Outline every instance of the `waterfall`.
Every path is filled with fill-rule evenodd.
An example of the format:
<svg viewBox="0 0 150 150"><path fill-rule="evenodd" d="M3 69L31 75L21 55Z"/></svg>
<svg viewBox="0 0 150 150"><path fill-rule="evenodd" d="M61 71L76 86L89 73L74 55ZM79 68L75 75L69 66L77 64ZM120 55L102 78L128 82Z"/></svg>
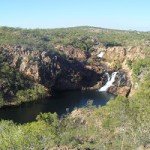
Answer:
<svg viewBox="0 0 150 150"><path fill-rule="evenodd" d="M104 52L99 52L101 53L97 55L97 57L102 58L104 54Z"/></svg>
<svg viewBox="0 0 150 150"><path fill-rule="evenodd" d="M107 81L110 81L111 79L109 73L105 73L107 77Z"/></svg>
<svg viewBox="0 0 150 150"><path fill-rule="evenodd" d="M113 72L110 78L110 75L107 73L106 73L108 80L106 84L102 87L98 90L100 91L107 91L109 87L113 86L114 81L115 83L115 78L117 74L117 72Z"/></svg>

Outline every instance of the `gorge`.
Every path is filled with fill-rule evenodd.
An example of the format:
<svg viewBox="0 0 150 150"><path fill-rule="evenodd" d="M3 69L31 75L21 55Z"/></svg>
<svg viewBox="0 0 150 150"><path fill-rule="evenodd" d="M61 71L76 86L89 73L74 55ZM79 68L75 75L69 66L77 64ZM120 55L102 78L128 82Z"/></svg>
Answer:
<svg viewBox="0 0 150 150"><path fill-rule="evenodd" d="M66 108L71 107L70 110L72 110L76 107L81 107L86 106L86 104L91 98L92 94L87 94L92 92L94 97L92 99L96 105L105 105L104 100L108 101L109 98L119 94L119 95L128 96L130 91L131 85L130 77L126 71L126 70L121 67L113 66L114 61L119 61L123 63L126 59L127 55L127 48L119 46L108 47L101 43L96 38L89 36L88 38L83 36L78 42L82 44L86 45L86 50L83 50L69 43L67 46L58 44L53 45L49 48L45 48L45 47L41 49L37 48L38 44L33 47L28 45L22 44L5 44L1 45L0 50L0 54L2 59L1 74L4 80L5 81L1 82L0 88L4 97L2 105L5 108L0 111L3 117L0 118L18 120L18 122L26 122L27 118L33 118L28 120L30 121L35 120L36 116L41 112L47 112L55 109L58 114L66 113ZM10 111L7 111L7 107L9 109L15 110L14 114L20 112L27 117L17 117L22 119L22 121L13 117L11 119ZM65 98L61 96L59 101L53 97L54 93L58 92L64 92ZM22 104L30 101L38 101L30 105L34 107L32 109L28 104L27 108L25 103L21 106L13 107L9 108L9 106ZM57 110L57 106L56 101L62 105L63 112ZM48 107L43 105L40 101L43 101L43 99L47 99L45 103L50 106ZM76 95L73 93L78 93L76 99L71 100L71 95ZM13 70L14 74L7 72L7 67L9 67ZM64 99L64 105L66 97L68 105L69 106L63 105L61 98ZM14 84L6 80L10 78L11 81L16 80L17 83ZM9 76L7 78L4 71L6 71ZM45 44L49 45L49 41L46 40ZM87 46L88 47L93 50L87 51ZM96 93L97 90L105 93ZM14 88L9 88L8 85L9 84ZM18 75L14 72L16 71L20 74ZM41 42L45 43L45 39ZM28 112L30 112L30 116L28 116ZM110 97L109 93L113 94ZM24 84L22 87L19 85ZM65 93L69 93L69 95L65 94ZM83 97L79 96L83 94ZM37 107L38 105L39 109L35 108ZM78 101L80 103L75 103ZM36 109L39 110L35 112ZM33 112L30 111L30 108ZM91 92L88 90L92 90ZM77 92L75 91L80 90Z"/></svg>
<svg viewBox="0 0 150 150"><path fill-rule="evenodd" d="M149 145L149 115L150 105L149 101L150 95L150 47L149 32L124 31L91 27L82 27L55 29L24 29L18 28L0 27L0 149L32 149L39 150L44 149L49 150L75 150L79 149L83 150L116 149L136 149L143 146L145 150Z"/></svg>

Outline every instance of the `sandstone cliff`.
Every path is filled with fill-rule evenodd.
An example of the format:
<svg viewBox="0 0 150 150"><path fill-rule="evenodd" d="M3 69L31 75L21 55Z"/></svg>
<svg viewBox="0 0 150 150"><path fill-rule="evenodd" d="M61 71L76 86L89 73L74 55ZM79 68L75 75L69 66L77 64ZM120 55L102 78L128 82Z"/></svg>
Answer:
<svg viewBox="0 0 150 150"><path fill-rule="evenodd" d="M131 85L129 72L125 69L123 65L122 65L125 61L132 54L128 53L128 49L124 47L95 47L93 52L88 55L89 56L87 59L87 52L77 49L72 46L56 46L56 50L45 50L43 51L28 49L20 45L15 46L11 45L3 45L0 49L0 53L4 56L7 62L9 62L10 66L14 68L25 75L33 79L34 81L43 85L50 90L60 90L93 89L98 89L104 85L107 81L107 76L104 74L107 72L111 74L114 71L118 71L118 74L116 78L116 82L114 84L108 91L114 94L119 94L127 96L129 93ZM104 55L102 58L96 56L103 51ZM134 48L130 48L130 51L134 50Z"/></svg>

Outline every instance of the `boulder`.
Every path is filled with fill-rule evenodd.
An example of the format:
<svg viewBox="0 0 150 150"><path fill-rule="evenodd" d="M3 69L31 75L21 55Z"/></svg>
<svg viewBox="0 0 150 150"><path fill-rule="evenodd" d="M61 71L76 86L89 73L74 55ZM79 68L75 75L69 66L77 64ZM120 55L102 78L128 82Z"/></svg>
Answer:
<svg viewBox="0 0 150 150"><path fill-rule="evenodd" d="M118 87L117 90L117 94L122 96L126 96L127 97L129 95L131 87L125 86L123 87Z"/></svg>

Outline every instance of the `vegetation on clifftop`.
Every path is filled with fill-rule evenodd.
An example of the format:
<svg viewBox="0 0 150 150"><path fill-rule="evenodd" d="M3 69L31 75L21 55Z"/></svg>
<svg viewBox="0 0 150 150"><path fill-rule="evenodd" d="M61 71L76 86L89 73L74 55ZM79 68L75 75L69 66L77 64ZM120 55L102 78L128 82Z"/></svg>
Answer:
<svg viewBox="0 0 150 150"><path fill-rule="evenodd" d="M78 47L81 49L86 50L85 45L86 43L90 48L93 44L94 39L100 43L104 44L106 46L120 46L118 45L127 46L136 46L145 44L149 44L149 42L150 32L125 31L105 29L92 27L79 27L71 28L51 29L26 29L16 28L4 27L0 27L0 43L3 44L10 44L14 45L18 44L23 45L26 47L30 47L36 50L37 49L42 49L40 50L47 49L51 49L55 48L52 46L57 45L75 45L73 46Z"/></svg>

